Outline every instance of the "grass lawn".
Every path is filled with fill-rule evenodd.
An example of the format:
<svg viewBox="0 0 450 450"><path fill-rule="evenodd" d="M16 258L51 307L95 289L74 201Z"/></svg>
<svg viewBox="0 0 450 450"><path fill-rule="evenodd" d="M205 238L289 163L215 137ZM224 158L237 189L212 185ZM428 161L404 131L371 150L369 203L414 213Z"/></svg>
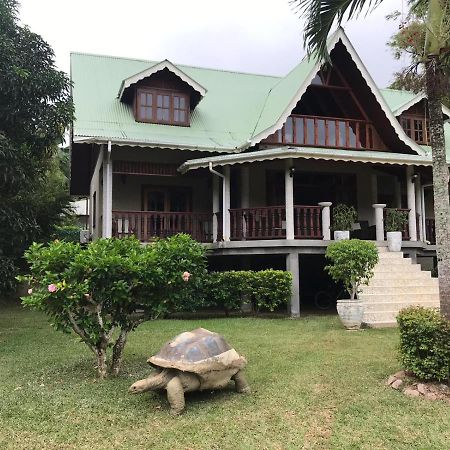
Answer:
<svg viewBox="0 0 450 450"><path fill-rule="evenodd" d="M336 316L312 317L299 320L248 318L158 321L144 324L131 336L126 350L122 376L99 383L94 378L92 354L73 336L54 331L41 314L16 307L1 307L0 312L0 449L288 449L307 448L341 449L450 449L450 406L444 403L409 398L383 385L385 378L400 368L396 358L397 333L396 329L349 332L342 329ZM178 333L199 326L222 333L248 359L247 378L253 390L251 395L240 395L231 390L188 394L186 414L175 418L169 415L166 397L152 392L133 397L126 392L131 383L150 373L145 361L166 341Z"/></svg>

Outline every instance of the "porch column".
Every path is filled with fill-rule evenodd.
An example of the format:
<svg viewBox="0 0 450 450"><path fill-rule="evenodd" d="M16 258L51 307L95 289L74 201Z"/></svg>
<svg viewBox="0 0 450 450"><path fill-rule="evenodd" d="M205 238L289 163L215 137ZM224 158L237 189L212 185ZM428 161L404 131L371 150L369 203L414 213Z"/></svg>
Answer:
<svg viewBox="0 0 450 450"><path fill-rule="evenodd" d="M113 181L112 172L111 147L111 144L109 141L107 149L104 149L103 156L103 209L102 213L103 217L102 224L102 238L110 238L112 235L112 179Z"/></svg>
<svg viewBox="0 0 450 450"><path fill-rule="evenodd" d="M332 202L321 202L317 204L322 207L322 228L323 240L331 240L331 232L330 227L331 223L330 212L330 208L332 204Z"/></svg>
<svg viewBox="0 0 450 450"><path fill-rule="evenodd" d="M220 187L220 180L218 176L212 175L213 193L212 205L213 213L213 231L212 229L213 237L213 242L217 242L218 238L218 219L217 215L220 211L220 195L219 191Z"/></svg>
<svg viewBox="0 0 450 450"><path fill-rule="evenodd" d="M285 197L286 219L286 239L293 240L295 236L294 225L294 208L293 175L290 170L293 165L292 159L286 160L285 173Z"/></svg>
<svg viewBox="0 0 450 450"><path fill-rule="evenodd" d="M416 227L419 226L417 233L418 240L422 242L425 241L424 234L424 230L422 216L423 212L422 203L422 197L421 178L419 174L415 184L415 200L416 212L418 220L416 222Z"/></svg>
<svg viewBox="0 0 450 450"><path fill-rule="evenodd" d="M384 241L384 222L383 211L386 206L386 204L379 204L377 203L372 205L375 211L376 236L376 241Z"/></svg>
<svg viewBox="0 0 450 450"><path fill-rule="evenodd" d="M417 241L416 211L415 188L415 180L413 179L414 171L414 166L407 166L406 171L407 200L407 207L409 210L409 229L410 241Z"/></svg>
<svg viewBox="0 0 450 450"><path fill-rule="evenodd" d="M300 302L299 279L299 259L297 253L290 253L286 255L286 270L290 272L292 276L292 286L290 304L290 314L292 318L296 318L300 316Z"/></svg>
<svg viewBox="0 0 450 450"><path fill-rule="evenodd" d="M223 214L223 241L230 241L230 211L229 213L230 205L230 166L224 166L223 175L224 173L223 184L223 200L222 204Z"/></svg>

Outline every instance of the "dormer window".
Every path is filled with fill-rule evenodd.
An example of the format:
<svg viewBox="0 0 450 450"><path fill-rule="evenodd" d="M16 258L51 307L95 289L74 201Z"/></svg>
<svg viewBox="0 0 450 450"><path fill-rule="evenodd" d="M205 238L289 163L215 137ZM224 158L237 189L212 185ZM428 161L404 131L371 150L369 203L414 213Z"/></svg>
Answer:
<svg viewBox="0 0 450 450"><path fill-rule="evenodd" d="M188 94L157 89L140 88L137 90L136 119L141 122L145 122L163 124L183 126L189 126L189 111L190 100Z"/></svg>

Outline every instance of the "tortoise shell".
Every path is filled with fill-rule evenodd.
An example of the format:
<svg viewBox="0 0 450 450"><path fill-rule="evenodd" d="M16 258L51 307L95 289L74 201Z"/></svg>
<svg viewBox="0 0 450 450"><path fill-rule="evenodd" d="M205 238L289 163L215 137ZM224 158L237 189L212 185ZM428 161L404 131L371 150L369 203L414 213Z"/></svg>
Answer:
<svg viewBox="0 0 450 450"><path fill-rule="evenodd" d="M171 368L189 372L200 373L204 373L210 371L231 369L235 368L239 369L245 366L246 362L245 358L239 355L226 341L223 336L202 328L191 331L182 333L178 335L172 340L164 345L159 352L148 360L148 363L157 368Z"/></svg>

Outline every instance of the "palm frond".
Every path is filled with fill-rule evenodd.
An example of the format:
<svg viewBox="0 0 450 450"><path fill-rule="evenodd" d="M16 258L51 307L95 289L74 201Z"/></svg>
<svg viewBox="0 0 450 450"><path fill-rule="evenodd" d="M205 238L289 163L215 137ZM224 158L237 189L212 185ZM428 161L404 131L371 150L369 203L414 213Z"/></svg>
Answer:
<svg viewBox="0 0 450 450"><path fill-rule="evenodd" d="M380 4L383 0L290 0L290 4L299 15L306 18L306 23L303 36L308 55L317 54L321 59L329 60L327 48L327 39L330 31L334 24L341 25L342 21L351 19L357 17L363 12L369 13Z"/></svg>

